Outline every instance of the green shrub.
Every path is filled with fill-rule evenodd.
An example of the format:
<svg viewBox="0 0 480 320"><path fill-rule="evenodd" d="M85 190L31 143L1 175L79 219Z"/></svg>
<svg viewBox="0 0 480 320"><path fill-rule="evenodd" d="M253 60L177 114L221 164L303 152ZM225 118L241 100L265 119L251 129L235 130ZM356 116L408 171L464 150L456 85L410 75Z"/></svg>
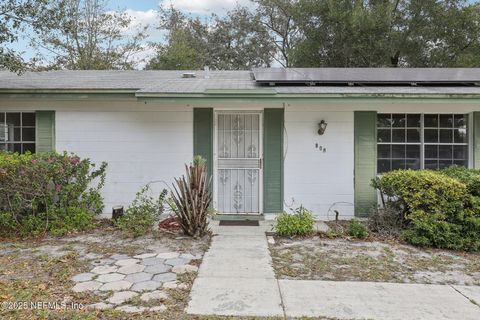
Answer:
<svg viewBox="0 0 480 320"><path fill-rule="evenodd" d="M46 232L59 235L78 230L84 230L90 226L94 216L102 212L103 208L103 200L100 193L105 181L106 163L102 163L98 170L89 159L80 159L77 155L64 153L16 154L0 152L0 236L7 236L17 235L24 236L36 235Z"/></svg>
<svg viewBox="0 0 480 320"><path fill-rule="evenodd" d="M369 234L365 225L362 223L356 220L352 220L349 224L348 228L348 232L349 236L356 238L363 239L367 238Z"/></svg>
<svg viewBox="0 0 480 320"><path fill-rule="evenodd" d="M442 169L440 172L447 176L463 183L466 185L469 193L474 196L480 196L480 170L468 169L464 167L453 166L448 168Z"/></svg>
<svg viewBox="0 0 480 320"><path fill-rule="evenodd" d="M450 169L441 171L421 170L417 171L409 170L398 170L387 173L373 183L380 190L383 198L387 197L387 201L396 203L395 207L402 208L402 213L405 219L405 230L402 235L405 240L415 245L461 250L480 251L480 203L479 198L471 194L471 188L475 183L475 172L470 173L457 169Z"/></svg>
<svg viewBox="0 0 480 320"><path fill-rule="evenodd" d="M275 231L279 236L304 236L309 234L313 232L315 227L315 220L313 214L308 210L301 206L293 211L292 213L288 213L284 212L277 216L276 220Z"/></svg>
<svg viewBox="0 0 480 320"><path fill-rule="evenodd" d="M150 187L147 185L140 190L136 195L136 197L128 208L123 216L114 221L114 223L126 236L136 237L144 235L153 229L154 223L158 220L164 209L164 204L167 193L165 189L162 191L157 199L154 198L150 195L151 191Z"/></svg>

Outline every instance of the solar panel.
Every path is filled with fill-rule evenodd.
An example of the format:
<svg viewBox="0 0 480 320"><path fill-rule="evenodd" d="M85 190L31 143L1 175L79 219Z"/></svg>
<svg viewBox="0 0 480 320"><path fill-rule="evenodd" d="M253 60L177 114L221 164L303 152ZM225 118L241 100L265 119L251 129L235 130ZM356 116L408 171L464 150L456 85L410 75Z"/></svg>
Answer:
<svg viewBox="0 0 480 320"><path fill-rule="evenodd" d="M257 83L276 84L308 84L312 85L319 84L365 84L369 85L382 84L416 84L420 85L425 84L463 84L480 85L480 68L256 68L252 70Z"/></svg>

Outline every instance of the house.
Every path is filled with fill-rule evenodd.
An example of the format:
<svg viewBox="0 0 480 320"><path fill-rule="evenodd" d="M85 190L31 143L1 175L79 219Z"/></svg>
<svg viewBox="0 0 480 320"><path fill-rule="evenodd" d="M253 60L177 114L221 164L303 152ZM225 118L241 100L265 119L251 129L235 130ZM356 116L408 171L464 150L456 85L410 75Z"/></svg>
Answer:
<svg viewBox="0 0 480 320"><path fill-rule="evenodd" d="M252 71L59 71L17 74L0 71L0 150L40 152L50 150L74 152L95 162L105 161L109 163L106 185L103 191L107 214L113 205L128 205L141 186L153 181L152 186L159 189L172 184L173 178L183 174L185 165L197 154L206 158L213 181L214 206L222 214L275 214L288 208L302 205L311 210L321 219L332 219L338 211L341 218L367 215L376 202L376 194L369 182L378 174L397 168L441 168L452 164L480 169L480 69L305 69L259 68Z"/></svg>

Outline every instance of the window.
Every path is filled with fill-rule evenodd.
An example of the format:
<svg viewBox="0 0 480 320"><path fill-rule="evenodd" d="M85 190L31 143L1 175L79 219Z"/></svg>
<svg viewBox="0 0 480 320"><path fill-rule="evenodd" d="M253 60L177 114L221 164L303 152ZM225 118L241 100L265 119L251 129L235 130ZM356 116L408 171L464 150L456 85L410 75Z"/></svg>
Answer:
<svg viewBox="0 0 480 320"><path fill-rule="evenodd" d="M439 169L453 165L468 166L468 134L467 129L468 115L464 114L377 114L377 172L382 173L397 169Z"/></svg>
<svg viewBox="0 0 480 320"><path fill-rule="evenodd" d="M24 153L28 151L35 152L35 113L31 112L0 112L0 151L6 151Z"/></svg>

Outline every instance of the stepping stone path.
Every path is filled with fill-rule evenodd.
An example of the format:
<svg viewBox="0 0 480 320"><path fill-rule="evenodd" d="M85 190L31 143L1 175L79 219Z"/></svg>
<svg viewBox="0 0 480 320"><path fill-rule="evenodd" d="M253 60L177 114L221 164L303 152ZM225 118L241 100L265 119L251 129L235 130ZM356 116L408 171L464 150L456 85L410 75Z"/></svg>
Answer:
<svg viewBox="0 0 480 320"><path fill-rule="evenodd" d="M161 253L145 253L136 255L132 257L121 254L115 254L107 258L99 259L92 262L93 268L88 272L75 275L72 279L75 284L71 291L78 292L91 292L95 294L101 294L101 292L112 292L104 298L105 300L91 305L88 307L99 310L114 309L128 313L157 312L164 312L168 308L162 303L170 297L165 289L188 289L187 284L178 281L178 276L186 272L197 272L199 267L188 264L195 259L201 259L201 255L195 255L188 253L165 252ZM145 302L158 301L157 305L149 307L135 306L128 303L133 299Z"/></svg>

